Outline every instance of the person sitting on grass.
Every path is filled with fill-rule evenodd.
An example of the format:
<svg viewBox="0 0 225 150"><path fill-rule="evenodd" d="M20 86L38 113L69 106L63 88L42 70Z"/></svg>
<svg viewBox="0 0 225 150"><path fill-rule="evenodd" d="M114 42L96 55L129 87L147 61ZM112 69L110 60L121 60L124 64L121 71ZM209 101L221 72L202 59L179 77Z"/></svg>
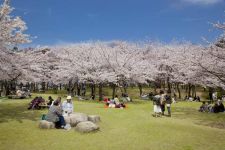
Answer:
<svg viewBox="0 0 225 150"><path fill-rule="evenodd" d="M50 107L52 104L54 100L53 99L50 95L48 98L47 106Z"/></svg>
<svg viewBox="0 0 225 150"><path fill-rule="evenodd" d="M29 104L28 109L41 109L40 105L43 103L45 103L45 100L41 97L35 97Z"/></svg>
<svg viewBox="0 0 225 150"><path fill-rule="evenodd" d="M21 97L23 93L22 92L21 90L17 90L16 93L17 96L20 97Z"/></svg>
<svg viewBox="0 0 225 150"><path fill-rule="evenodd" d="M119 103L121 104L115 108L123 108L121 109L126 108L126 105L122 102L123 103Z"/></svg>
<svg viewBox="0 0 225 150"><path fill-rule="evenodd" d="M219 113L220 111L219 107L218 102L215 102L213 106L212 105L212 110L210 110L214 113Z"/></svg>
<svg viewBox="0 0 225 150"><path fill-rule="evenodd" d="M219 109L218 107L219 111L220 112L224 112L225 110L224 106L221 100L218 100L218 105Z"/></svg>
<svg viewBox="0 0 225 150"><path fill-rule="evenodd" d="M120 102L117 95L116 94L114 100L116 105L119 105L120 103Z"/></svg>
<svg viewBox="0 0 225 150"><path fill-rule="evenodd" d="M91 95L91 100L95 100L95 95L93 95L95 94Z"/></svg>
<svg viewBox="0 0 225 150"><path fill-rule="evenodd" d="M127 93L122 93L122 96L123 102L131 102L132 100L128 95Z"/></svg>
<svg viewBox="0 0 225 150"><path fill-rule="evenodd" d="M59 97L55 100L54 100L50 106L50 107L53 106L54 102L54 101L58 100L60 102L59 106L62 107L61 102L61 97Z"/></svg>
<svg viewBox="0 0 225 150"><path fill-rule="evenodd" d="M114 99L115 103L115 108L125 108L125 104L124 103L120 103L120 102L117 95L116 95Z"/></svg>
<svg viewBox="0 0 225 150"><path fill-rule="evenodd" d="M211 102L208 102L207 106L207 110L209 113L213 112L213 104L212 106Z"/></svg>
<svg viewBox="0 0 225 150"><path fill-rule="evenodd" d="M115 108L116 104L114 99L111 99L109 102L109 103L108 107L111 108Z"/></svg>
<svg viewBox="0 0 225 150"><path fill-rule="evenodd" d="M67 100L62 103L63 115L63 116L67 116L73 113L73 109L74 109L72 101L72 97L71 96L67 96Z"/></svg>
<svg viewBox="0 0 225 150"><path fill-rule="evenodd" d="M199 109L199 112L207 112L208 110L208 105L204 102L202 102L202 104Z"/></svg>
<svg viewBox="0 0 225 150"><path fill-rule="evenodd" d="M103 95L103 102L106 103L108 102L108 98Z"/></svg>
<svg viewBox="0 0 225 150"><path fill-rule="evenodd" d="M110 102L110 98L104 98L104 102L107 107L109 106Z"/></svg>
<svg viewBox="0 0 225 150"><path fill-rule="evenodd" d="M60 103L62 103L58 100L55 100L53 104L50 108L48 114L46 115L46 119L47 121L55 123L55 127L58 128L64 128L66 124L63 116L62 115L62 108L60 107Z"/></svg>

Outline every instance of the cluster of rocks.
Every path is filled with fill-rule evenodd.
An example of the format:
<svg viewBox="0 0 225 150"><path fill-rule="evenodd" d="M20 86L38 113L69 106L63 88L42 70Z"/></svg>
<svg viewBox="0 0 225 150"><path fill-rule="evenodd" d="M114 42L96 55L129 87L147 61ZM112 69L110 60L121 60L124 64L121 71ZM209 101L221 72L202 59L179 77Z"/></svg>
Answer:
<svg viewBox="0 0 225 150"><path fill-rule="evenodd" d="M73 113L68 116L64 117L66 124L70 124L71 127L75 127L75 130L82 133L86 133L95 131L99 130L99 126L96 123L100 122L100 116L96 115L89 115L82 113ZM41 120L39 124L39 128L44 129L50 129L55 128L55 124L53 122L49 122L45 120Z"/></svg>

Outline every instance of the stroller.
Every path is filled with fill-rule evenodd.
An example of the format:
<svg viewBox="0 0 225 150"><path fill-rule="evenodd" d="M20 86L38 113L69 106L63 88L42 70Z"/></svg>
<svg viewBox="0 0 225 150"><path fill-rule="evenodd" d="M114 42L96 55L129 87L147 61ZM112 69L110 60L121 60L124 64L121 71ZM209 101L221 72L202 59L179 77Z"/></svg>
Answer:
<svg viewBox="0 0 225 150"><path fill-rule="evenodd" d="M39 107L40 104L45 102L45 100L41 97L36 97L29 103L28 110L33 109L41 109L40 105Z"/></svg>

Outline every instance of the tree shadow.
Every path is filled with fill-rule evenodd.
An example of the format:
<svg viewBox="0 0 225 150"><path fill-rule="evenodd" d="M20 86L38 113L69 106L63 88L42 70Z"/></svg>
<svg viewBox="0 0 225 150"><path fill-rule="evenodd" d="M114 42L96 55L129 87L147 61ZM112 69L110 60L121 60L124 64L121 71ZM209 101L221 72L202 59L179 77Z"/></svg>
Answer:
<svg viewBox="0 0 225 150"><path fill-rule="evenodd" d="M35 121L40 120L41 116L43 113L43 111L41 110L29 110L27 109L28 105L24 103L20 104L21 103L12 104L14 103L2 103L0 107L0 123L3 123L15 120L21 123L23 123L23 120L28 120Z"/></svg>
<svg viewBox="0 0 225 150"><path fill-rule="evenodd" d="M198 125L200 125L209 126L214 128L225 129L225 113L215 113L199 112L197 109L193 108L178 107L174 108L172 115L174 118L183 119L189 119L194 120L194 123Z"/></svg>

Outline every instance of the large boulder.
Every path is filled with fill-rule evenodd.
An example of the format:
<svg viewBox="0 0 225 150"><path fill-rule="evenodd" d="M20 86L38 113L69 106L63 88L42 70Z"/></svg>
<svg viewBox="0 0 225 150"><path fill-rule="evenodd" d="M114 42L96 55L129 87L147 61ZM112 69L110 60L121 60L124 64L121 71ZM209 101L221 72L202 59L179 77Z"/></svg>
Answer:
<svg viewBox="0 0 225 150"><path fill-rule="evenodd" d="M69 116L64 116L64 119L66 124L70 124L71 123L70 118Z"/></svg>
<svg viewBox="0 0 225 150"><path fill-rule="evenodd" d="M100 121L100 116L96 115L89 115L88 117L88 121L90 121L94 123L100 122L101 120Z"/></svg>
<svg viewBox="0 0 225 150"><path fill-rule="evenodd" d="M74 114L70 114L69 118L70 116L70 125L73 127L75 127L78 123L88 121L88 115L87 115L83 113L72 113Z"/></svg>
<svg viewBox="0 0 225 150"><path fill-rule="evenodd" d="M87 133L99 130L99 126L93 123L94 122L87 121L86 122L82 122L78 123L76 127L75 128L76 131L83 133Z"/></svg>
<svg viewBox="0 0 225 150"><path fill-rule="evenodd" d="M45 120L41 120L39 123L39 128L44 129L51 129L55 128L55 124L53 122L49 122Z"/></svg>

